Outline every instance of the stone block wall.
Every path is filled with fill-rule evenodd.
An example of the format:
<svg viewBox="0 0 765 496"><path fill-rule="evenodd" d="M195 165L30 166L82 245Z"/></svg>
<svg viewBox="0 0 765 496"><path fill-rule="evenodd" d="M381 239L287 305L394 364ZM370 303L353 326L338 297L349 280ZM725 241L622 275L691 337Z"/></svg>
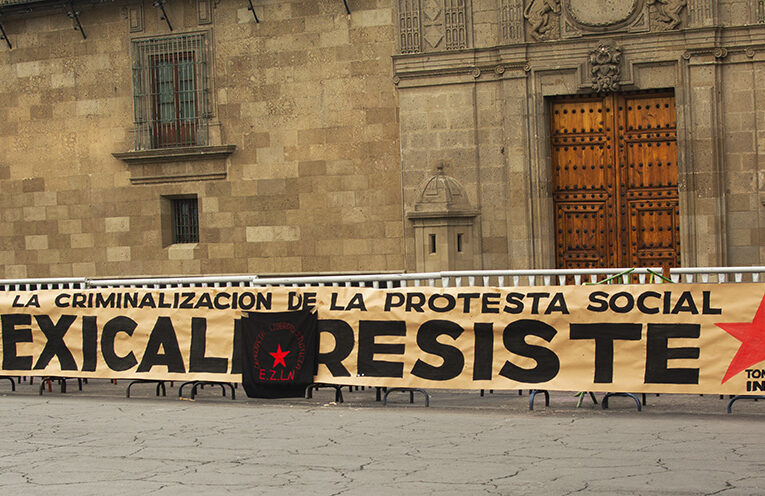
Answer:
<svg viewBox="0 0 765 496"><path fill-rule="evenodd" d="M220 274L231 273L280 274L349 271L399 271L404 269L398 110L398 95L391 81L391 57L395 50L394 7L392 0L357 0L348 16L341 1L255 1L258 24L245 2L172 1L164 4L173 32L148 0L77 6L86 38L72 28L72 21L55 1L50 8L3 16L3 24L14 49L0 48L0 278L39 277ZM211 145L235 145L236 151L225 158L158 164L129 164L111 155L134 149L131 39L202 31L208 33L213 114ZM197 195L199 207L200 242L189 244L168 244L165 200L182 195ZM175 181L163 176L209 171L214 179Z"/></svg>
<svg viewBox="0 0 765 496"><path fill-rule="evenodd" d="M537 268L554 266L548 101L552 97L593 92L588 54L602 42L621 49L620 92L672 88L676 97L682 263L686 265L751 265L765 262L765 170L763 94L759 87L765 65L765 9L758 0L698 0L658 2L592 2L587 5L617 5L621 21L601 12L606 25L595 28L569 23L585 0L553 2L538 0L422 0L420 42L401 52L401 0L349 0L351 16L339 0L254 1L259 24L245 3L175 0L165 4L173 32L150 1L128 0L81 6L79 16L88 38L83 39L58 1L31 13L3 15L2 22L14 49L0 46L0 278L244 273L267 274L413 270L417 265L413 222L404 213L412 207L420 186L440 166L463 185L471 205L479 210L471 229L473 269ZM131 40L193 32L208 32L212 110L211 145L236 149L221 157L130 163L113 156L134 149ZM199 198L200 242L184 244L168 242L169 199L189 195ZM446 23L446 11L459 23Z"/></svg>
<svg viewBox="0 0 765 496"><path fill-rule="evenodd" d="M503 0L472 0L473 26L472 51L407 54L394 57L394 71L400 92L402 160L405 203L409 205L418 180L439 162L453 164L446 171L461 182L480 212L476 229L480 229L481 254L475 268L554 267L548 98L593 92L588 54L602 43L621 49L617 91L673 89L677 105L681 249L683 266L752 265L763 264L763 179L760 148L763 105L757 82L763 70L761 45L765 32L761 25L765 11L759 2L700 0L634 3L639 9L622 20L610 20L611 12L597 12L598 6L617 3L589 2L592 15L606 23L598 28L565 25L585 2L555 2ZM443 146L440 140L446 130L460 132L461 150ZM628 14L631 2L624 0L614 10ZM533 20L547 22L532 35ZM474 113L472 120L458 117L468 115L467 104ZM546 4L559 4L559 10L545 8Z"/></svg>

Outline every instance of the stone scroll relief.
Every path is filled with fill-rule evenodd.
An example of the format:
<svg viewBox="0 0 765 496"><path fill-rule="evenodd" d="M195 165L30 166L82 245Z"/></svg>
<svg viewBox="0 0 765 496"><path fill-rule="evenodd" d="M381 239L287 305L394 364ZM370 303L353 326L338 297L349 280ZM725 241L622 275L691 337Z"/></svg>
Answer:
<svg viewBox="0 0 765 496"><path fill-rule="evenodd" d="M526 0L523 13L526 24L527 41L540 41L564 38L572 38L595 34L626 32L665 31L683 28L686 4L700 0Z"/></svg>

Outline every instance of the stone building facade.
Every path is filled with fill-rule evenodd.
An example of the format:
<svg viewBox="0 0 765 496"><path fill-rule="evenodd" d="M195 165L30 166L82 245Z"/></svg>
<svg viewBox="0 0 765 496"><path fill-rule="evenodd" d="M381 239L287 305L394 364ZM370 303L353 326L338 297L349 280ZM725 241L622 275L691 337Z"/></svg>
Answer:
<svg viewBox="0 0 765 496"><path fill-rule="evenodd" d="M399 54L393 57L394 79L399 95L404 201L409 206L416 199L418 182L439 160L449 163L445 171L461 182L481 214L474 227L475 267L581 267L600 264L618 250L618 266L681 264L687 266L755 265L763 264L763 187L765 158L760 140L765 122L762 82L765 11L762 2L714 0L465 0L468 44L460 49L448 50L438 20L450 18L441 7L455 2L421 1L400 3ZM609 110L608 98L624 103L624 115L616 115L615 129L597 129L598 124L566 130L566 118L555 112ZM601 138L614 147L617 156L608 158L567 145L597 143ZM620 168L625 168L615 181L581 171L584 167ZM419 45L411 43L406 21L420 15ZM609 228L623 235L622 248L607 240ZM663 116L646 110L646 102L661 104ZM669 151L664 159L654 153L661 140ZM599 198L613 197L618 204L607 207ZM570 178L555 169L578 168ZM411 225L404 240L412 245ZM408 266L414 264L408 248ZM609 215L618 219L608 226Z"/></svg>
<svg viewBox="0 0 765 496"><path fill-rule="evenodd" d="M765 128L765 98L758 77L765 69L765 7L757 0L175 0L78 0L73 2L0 0L0 278L254 273L269 274L648 265L718 266L763 264L763 206L760 125Z"/></svg>

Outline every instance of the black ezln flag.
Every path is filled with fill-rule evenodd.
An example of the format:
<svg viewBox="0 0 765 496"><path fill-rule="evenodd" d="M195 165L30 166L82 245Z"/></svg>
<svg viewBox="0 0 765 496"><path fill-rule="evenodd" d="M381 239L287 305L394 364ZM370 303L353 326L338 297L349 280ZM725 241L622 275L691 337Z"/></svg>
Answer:
<svg viewBox="0 0 765 496"><path fill-rule="evenodd" d="M242 383L248 398L263 398L303 397L306 387L312 383L316 367L316 357L318 350L318 322L316 314L307 309L293 312L245 312L242 321Z"/></svg>

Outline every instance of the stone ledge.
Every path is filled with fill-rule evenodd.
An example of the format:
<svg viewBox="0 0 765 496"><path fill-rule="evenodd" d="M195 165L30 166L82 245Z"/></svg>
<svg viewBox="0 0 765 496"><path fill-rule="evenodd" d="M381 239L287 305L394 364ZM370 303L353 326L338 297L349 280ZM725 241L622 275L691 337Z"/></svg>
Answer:
<svg viewBox="0 0 765 496"><path fill-rule="evenodd" d="M469 210L452 210L430 211L411 211L406 213L406 217L411 220L420 219L440 219L463 218L472 218L477 217L480 212L476 209Z"/></svg>
<svg viewBox="0 0 765 496"><path fill-rule="evenodd" d="M226 158L236 150L236 145L221 145L217 146L204 146L160 149L111 153L114 157L125 162L129 165L141 165L157 163L189 161L216 159Z"/></svg>
<svg viewBox="0 0 765 496"><path fill-rule="evenodd" d="M174 182L183 182L207 180L217 180L226 178L226 172L214 173L204 173L196 174L192 173L183 175L165 175L130 177L131 184L154 184Z"/></svg>

